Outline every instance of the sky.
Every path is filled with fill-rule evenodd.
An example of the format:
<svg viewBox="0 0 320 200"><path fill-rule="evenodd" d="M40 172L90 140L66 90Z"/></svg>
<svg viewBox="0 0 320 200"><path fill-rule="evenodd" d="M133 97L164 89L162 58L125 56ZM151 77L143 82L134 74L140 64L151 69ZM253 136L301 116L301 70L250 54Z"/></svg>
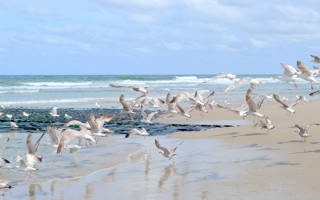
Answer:
<svg viewBox="0 0 320 200"><path fill-rule="evenodd" d="M320 0L270 0L266 1L250 0L44 0L12 0L0 2L0 75L44 75L89 74L101 75L116 74L215 74L221 72L227 72L239 74L275 74L282 73L280 62L295 66L298 59L311 67L311 59L310 54L320 55Z"/></svg>

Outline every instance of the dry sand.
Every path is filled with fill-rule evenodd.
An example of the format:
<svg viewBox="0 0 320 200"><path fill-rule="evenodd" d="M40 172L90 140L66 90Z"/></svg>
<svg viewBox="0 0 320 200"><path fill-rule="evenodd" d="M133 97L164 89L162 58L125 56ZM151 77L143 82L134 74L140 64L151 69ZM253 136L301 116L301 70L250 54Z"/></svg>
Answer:
<svg viewBox="0 0 320 200"><path fill-rule="evenodd" d="M254 151L261 152L262 159L238 165L239 171L238 175L228 179L217 182L213 182L206 186L208 189L208 199L214 198L221 199L318 199L320 192L318 188L320 184L320 126L312 128L310 132L313 136L308 138L306 142L302 142L302 140L294 128L289 128L296 124L304 125L317 122L320 122L320 100L314 100L314 101L297 105L296 108L296 114L290 115L280 108L280 105L276 103L268 103L263 106L261 112L270 117L277 128L269 132L260 129L251 125L245 125L228 128L220 128L197 132L187 132L172 134L173 138L219 140L224 142L227 147L234 148L250 148ZM166 123L174 121L178 123L197 123L205 118L206 123L214 124L214 121L229 120L242 120L237 115L221 109L217 108L207 114L192 113L193 117L189 119L179 117L175 118L162 117L156 121Z"/></svg>

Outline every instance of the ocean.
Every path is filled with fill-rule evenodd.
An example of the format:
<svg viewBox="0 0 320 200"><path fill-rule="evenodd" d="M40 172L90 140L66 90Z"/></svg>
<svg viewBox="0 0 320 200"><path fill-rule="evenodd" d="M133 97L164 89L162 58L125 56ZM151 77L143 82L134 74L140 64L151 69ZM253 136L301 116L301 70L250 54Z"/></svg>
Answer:
<svg viewBox="0 0 320 200"><path fill-rule="evenodd" d="M222 93L233 81L226 79L220 79L212 82L211 78L215 75L117 75L73 75L63 76L59 76L0 76L0 105L4 105L13 108L19 107L30 108L48 108L53 106L57 106L63 108L94 108L96 102L106 108L120 108L118 101L120 94L124 94L127 99L132 99L138 96L139 94L129 89L123 88L113 88L109 87L109 83L124 85L132 85L147 86L151 87L149 97L158 96L164 98L169 91L173 96L184 90L194 93L197 89L203 95L209 94L212 90L216 91L214 98L215 102L222 103L226 101L233 103L239 103L239 101L244 101L244 95L248 85L230 91L226 94ZM261 87L256 90L256 92L268 95L273 93L277 93L290 99L295 99L297 95L307 95L310 91L310 84L304 81L298 82L299 88L295 88L293 84L289 83L284 83L274 79L277 75L240 75L237 77L252 77L262 81Z"/></svg>

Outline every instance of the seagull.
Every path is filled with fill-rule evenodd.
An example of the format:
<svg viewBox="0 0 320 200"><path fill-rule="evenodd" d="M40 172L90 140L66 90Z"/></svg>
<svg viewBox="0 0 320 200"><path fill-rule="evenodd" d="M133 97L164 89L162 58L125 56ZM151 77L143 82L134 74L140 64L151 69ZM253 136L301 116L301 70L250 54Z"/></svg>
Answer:
<svg viewBox="0 0 320 200"><path fill-rule="evenodd" d="M108 129L104 128L103 127L104 123L107 122L108 122L113 119L116 115L113 114L109 115L105 115L98 118L95 118L94 114L92 113L91 113L88 119L88 122L90 126L90 131L93 135L98 136L107 136L104 134L100 134L103 132L107 132L111 133L112 131Z"/></svg>
<svg viewBox="0 0 320 200"><path fill-rule="evenodd" d="M10 121L12 119L13 115L11 114L6 114L6 116Z"/></svg>
<svg viewBox="0 0 320 200"><path fill-rule="evenodd" d="M23 112L22 113L23 116L28 118L30 115L29 113Z"/></svg>
<svg viewBox="0 0 320 200"><path fill-rule="evenodd" d="M232 80L236 78L237 76L233 74L229 73L221 73L211 78L212 81L214 81L218 79L227 78L230 80Z"/></svg>
<svg viewBox="0 0 320 200"><path fill-rule="evenodd" d="M312 96L319 95L320 94L320 90L313 92L308 95Z"/></svg>
<svg viewBox="0 0 320 200"><path fill-rule="evenodd" d="M68 120L72 119L72 116L71 116L66 113L65 112L64 118Z"/></svg>
<svg viewBox="0 0 320 200"><path fill-rule="evenodd" d="M150 104L155 108L159 108L160 106L160 104L165 104L165 101L158 97L152 97L150 101L149 100L149 104Z"/></svg>
<svg viewBox="0 0 320 200"><path fill-rule="evenodd" d="M250 95L251 93L251 89L248 89L246 95L246 102L249 108L249 111L246 112L246 115L251 115L257 117L263 118L265 116L257 111L260 110L261 107L265 99L264 97L260 102L255 103L251 97Z"/></svg>
<svg viewBox="0 0 320 200"><path fill-rule="evenodd" d="M63 149L66 145L67 144L72 140L76 138L81 139L85 139L91 141L95 143L97 141L89 134L85 133L75 130L69 128L65 130L62 133L61 140L60 138L59 144L57 150L57 154L61 154Z"/></svg>
<svg viewBox="0 0 320 200"><path fill-rule="evenodd" d="M10 141L10 137L8 137L6 141L0 148L0 153L3 151L9 142ZM10 161L5 158L4 158L0 156L0 162L6 163L10 163Z"/></svg>
<svg viewBox="0 0 320 200"><path fill-rule="evenodd" d="M101 108L102 106L100 104L99 105L97 101L95 104L95 105L97 108Z"/></svg>
<svg viewBox="0 0 320 200"><path fill-rule="evenodd" d="M158 153L162 154L162 155L170 160L173 159L174 155L175 157L176 155L175 153L179 145L180 145L184 142L182 142L170 149L168 149L160 145L160 144L155 138L155 146L160 150L162 150Z"/></svg>
<svg viewBox="0 0 320 200"><path fill-rule="evenodd" d="M10 122L11 129L18 129L19 128L17 124L14 122L10 121L9 124Z"/></svg>
<svg viewBox="0 0 320 200"><path fill-rule="evenodd" d="M63 129L62 128L58 128L55 126L47 126L47 132L49 135L52 143L54 147L57 147L59 143L61 137L61 133Z"/></svg>
<svg viewBox="0 0 320 200"><path fill-rule="evenodd" d="M130 88L134 91L143 93L142 96L146 96L149 92L148 89L150 87L136 86L123 86L111 84L109 84L110 87L117 88Z"/></svg>
<svg viewBox="0 0 320 200"><path fill-rule="evenodd" d="M173 101L173 97L172 99L171 96L170 92L168 92L166 98L166 103L168 108L168 112L173 113L177 113L176 104L176 103L177 102Z"/></svg>
<svg viewBox="0 0 320 200"><path fill-rule="evenodd" d="M307 66L300 61L297 61L297 65L298 69L302 72L298 74L301 79L307 80L306 81L310 82L312 91L314 88L312 84L314 81L314 83L318 83L316 79L315 80L315 76L318 74L314 71L312 71L307 68Z"/></svg>
<svg viewBox="0 0 320 200"><path fill-rule="evenodd" d="M235 113L241 117L245 118L246 116L247 118L247 112L248 111L244 110L233 109L226 106L224 106L217 104L217 107L222 109L226 109L227 110Z"/></svg>
<svg viewBox="0 0 320 200"><path fill-rule="evenodd" d="M45 134L45 133L42 134L35 144L32 144L31 141L32 135L29 133L26 140L26 143L28 151L25 156L25 159L18 155L16 159L17 162L20 162L21 166L25 167L24 171L32 171L37 170L36 165L38 163L42 162L42 156L37 156L36 154L41 140Z"/></svg>
<svg viewBox="0 0 320 200"><path fill-rule="evenodd" d="M176 103L176 104L180 102L181 101L186 98L190 100L191 100L192 103L199 104L203 106L204 104L204 103L200 101L200 100L196 98L188 92L184 91L180 93L171 100L171 103Z"/></svg>
<svg viewBox="0 0 320 200"><path fill-rule="evenodd" d="M313 67L313 70L310 71L314 74L315 77L318 76L319 72L320 74L320 68L315 66L311 66Z"/></svg>
<svg viewBox="0 0 320 200"><path fill-rule="evenodd" d="M197 91L196 91L194 96L198 101L203 103L203 105L197 103L195 107L195 109L203 112L208 113L208 111L206 107L208 106L212 109L210 102L211 98L213 97L215 93L214 91L209 94L206 98L203 98L199 92Z"/></svg>
<svg viewBox="0 0 320 200"><path fill-rule="evenodd" d="M76 125L82 127L88 128L89 129L91 128L88 122L84 123L77 120L72 120L68 122L62 126L62 129L64 129L70 126L72 126Z"/></svg>
<svg viewBox="0 0 320 200"><path fill-rule="evenodd" d="M284 74L283 72L282 76L277 77L274 79L277 79L281 81L288 82L294 82L294 85L297 89L298 87L299 86L295 83L298 79L298 76L299 72L293 67L289 65L284 65L286 64L281 63L282 68L284 69Z"/></svg>
<svg viewBox="0 0 320 200"><path fill-rule="evenodd" d="M320 63L320 58L319 57L314 55L309 55L314 59L312 60L311 61L311 62Z"/></svg>
<svg viewBox="0 0 320 200"><path fill-rule="evenodd" d="M59 117L58 113L57 112L58 107L54 106L51 110L49 114L53 117L56 118L54 117Z"/></svg>
<svg viewBox="0 0 320 200"><path fill-rule="evenodd" d="M1 180L0 181L0 189L10 188L8 189L12 188L12 186L8 184L9 183Z"/></svg>
<svg viewBox="0 0 320 200"><path fill-rule="evenodd" d="M267 129L268 131L274 129L275 127L271 120L267 117L265 117L265 121L259 120L259 123L256 123L255 126L258 126L262 129Z"/></svg>
<svg viewBox="0 0 320 200"><path fill-rule="evenodd" d="M277 94L273 94L273 96L275 100L276 101L283 106L280 107L282 108L288 112L294 114L295 112L296 111L292 108L295 106L302 100L301 97L295 101L295 102L290 105L287 104L282 101Z"/></svg>
<svg viewBox="0 0 320 200"><path fill-rule="evenodd" d="M0 105L0 107L3 111L4 110L7 108L5 105Z"/></svg>
<svg viewBox="0 0 320 200"><path fill-rule="evenodd" d="M136 98L133 102L129 103L125 101L124 96L125 95L121 94L119 100L123 108L122 112L123 111L124 111L129 114L129 115L131 119L132 121L133 119L133 115L136 113L133 110L135 106L138 102L141 97Z"/></svg>
<svg viewBox="0 0 320 200"><path fill-rule="evenodd" d="M312 124L305 126L304 127L297 124L293 127L294 129L294 127L299 129L299 136L303 138L303 142L305 142L307 137L312 136L309 133L310 128L313 126L319 126L320 124L318 123L314 123L316 124Z"/></svg>
<svg viewBox="0 0 320 200"><path fill-rule="evenodd" d="M255 79L248 77L244 77L246 78L243 78L233 82L233 83L224 90L224 93L226 93L231 90L239 87L246 84L250 84L250 88L253 89L255 89L260 86L261 82L260 80Z"/></svg>
<svg viewBox="0 0 320 200"><path fill-rule="evenodd" d="M154 111L147 115L144 111L144 108L142 104L141 103L140 111L143 118L142 118L141 122L148 123L152 123L152 121L151 121L154 116L160 112L158 110Z"/></svg>
<svg viewBox="0 0 320 200"><path fill-rule="evenodd" d="M142 128L141 130L134 128L130 131L127 133L125 137L127 138L132 134L143 136L147 136L151 135L145 130L146 129L142 127Z"/></svg>
<svg viewBox="0 0 320 200"><path fill-rule="evenodd" d="M191 118L191 116L190 112L194 110L194 108L190 108L190 109L185 111L181 106L177 104L178 105L176 105L178 109L182 115L188 118Z"/></svg>
<svg viewBox="0 0 320 200"><path fill-rule="evenodd" d="M3 112L0 112L0 116L4 115L3 114Z"/></svg>

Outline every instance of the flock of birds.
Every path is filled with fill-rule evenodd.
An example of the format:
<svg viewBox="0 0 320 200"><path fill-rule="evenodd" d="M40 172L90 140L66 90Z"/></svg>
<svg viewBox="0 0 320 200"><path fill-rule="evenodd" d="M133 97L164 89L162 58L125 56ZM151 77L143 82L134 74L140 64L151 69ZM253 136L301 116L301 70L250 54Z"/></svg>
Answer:
<svg viewBox="0 0 320 200"><path fill-rule="evenodd" d="M269 96L254 93L253 90L260 86L261 81L249 77L245 77L234 81L230 86L225 89L224 93L248 83L250 86L246 93L245 98L246 104L239 109L232 108L226 105L214 104L212 99L215 93L213 90L208 96L204 97L197 91L194 94L184 91L172 97L169 92L164 100L158 97L148 97L149 87L137 86L125 86L110 84L110 87L117 88L128 88L142 94L131 101L126 100L124 94L120 94L119 101L122 106L122 113L129 115L130 119L133 120L139 107L142 117L141 121L145 123L152 123L152 119L159 113L161 105L166 105L168 113L179 114L187 118L191 118L191 111L195 110L206 113L215 107L235 113L244 119L249 116L254 117L254 125L269 131L275 128L269 117L259 112L263 104L266 99L273 99L287 112L291 114L295 113L294 107L299 103L307 100L302 96L297 97L297 100L290 104L284 99L282 99L276 94ZM45 134L49 134L53 148L56 148L56 153L61 154L65 148L73 149L82 147L81 143L83 139L86 145L97 143L99 138L108 136L114 131L104 128L104 124L114 118L115 114L101 116L97 118L92 112L85 123L77 120L71 120L73 117L65 113L64 118L70 121L60 127L53 125L49 125L46 131L39 137L35 143L32 142L32 134L29 133L26 139L27 153L23 156L17 155L15 159L25 171L30 171L37 170L37 164L42 162L42 156L38 155L37 151L41 141ZM289 65L281 64L284 71L283 75L275 78L285 82L293 82L297 88L296 82L299 78L310 82L313 91L313 83L319 84L315 77L320 73L320 68L314 66L311 71L301 61L297 61L297 66L299 70ZM164 147L155 139L155 146L163 156L174 162L173 159L176 154L176 150L181 143L171 148ZM301 126L297 124L293 126L299 130L299 135L305 140L309 135L309 129L314 126L320 126L320 123L316 123L306 126ZM132 135L146 136L150 135L145 128L140 129L134 128L125 135L126 139ZM213 81L218 79L225 78L233 80L238 76L228 73L222 73L212 78ZM11 163L8 159L1 157L1 153L10 142L10 137L8 137L4 144L0 148L0 162L5 163ZM10 125L12 129L16 129L20 127L11 120L14 115L7 113L5 115L9 120ZM54 118L59 117L58 111L58 107L53 107L49 113ZM5 181L0 180L0 189L13 187ZM151 106L155 110L148 114L144 111L144 106ZM313 59L311 62L320 63L319 57L312 55ZM187 109L181 106L187 102L193 105ZM320 90L308 94L311 96L320 95ZM78 145L70 144L71 141L79 139ZM31 115L22 111L23 116L27 118ZM4 105L0 105L1 110L7 109ZM73 125L77 125L80 129L75 129ZM255 100L254 96L258 96L259 100ZM95 104L98 108L102 106ZM0 112L0 116L5 114Z"/></svg>

